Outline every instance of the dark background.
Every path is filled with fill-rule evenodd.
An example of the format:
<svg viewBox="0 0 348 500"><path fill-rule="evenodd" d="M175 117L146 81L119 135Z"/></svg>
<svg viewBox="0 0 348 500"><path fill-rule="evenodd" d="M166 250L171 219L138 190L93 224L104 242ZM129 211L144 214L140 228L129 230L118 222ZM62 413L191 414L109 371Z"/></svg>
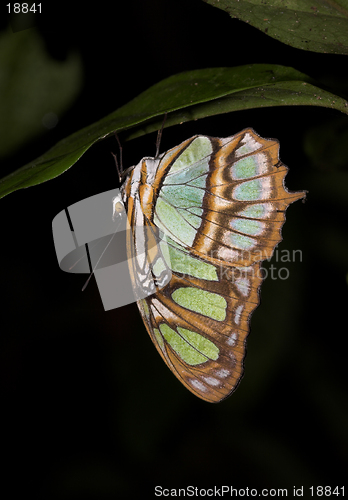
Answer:
<svg viewBox="0 0 348 500"><path fill-rule="evenodd" d="M131 498L138 494L154 496L154 485L170 488L189 486L207 487L231 485L237 488L288 488L291 498L293 486L305 488L304 498L309 498L308 486L343 486L347 468L347 386L346 325L348 253L347 222L347 117L329 109L310 107L277 107L232 113L165 129L160 150L166 150L196 133L226 137L251 125L261 136L279 138L281 160L291 168L286 180L289 190L309 190L306 203L297 202L289 208L279 250L302 250L302 258L286 264L290 274L288 280L266 280L262 286L261 304L252 317L244 377L237 391L223 403L213 405L203 402L186 390L166 368L149 339L135 304L105 313L94 280L82 294L81 289L88 276L63 273L56 262L50 222L60 210L89 196L118 186L111 151L118 152L114 138L98 142L67 172L52 181L10 194L1 200L2 244L2 307L1 350L3 418L1 450L6 464L1 482L5 492L3 498L16 498L21 491L40 499L69 498ZM342 88L347 81L347 57L312 53L290 48L199 0L136 0L121 6L99 3L74 11L67 5L50 3L36 22L50 58L63 61L72 49L79 53L83 63L83 86L74 102L51 131L45 129L1 160L2 176L38 157L62 138L108 114L165 77L186 70L257 63L272 63L290 66ZM125 166L136 164L142 156L155 155L155 133L123 144ZM2 16L2 33L7 26L6 16ZM273 261L273 266L284 267L284 263Z"/></svg>

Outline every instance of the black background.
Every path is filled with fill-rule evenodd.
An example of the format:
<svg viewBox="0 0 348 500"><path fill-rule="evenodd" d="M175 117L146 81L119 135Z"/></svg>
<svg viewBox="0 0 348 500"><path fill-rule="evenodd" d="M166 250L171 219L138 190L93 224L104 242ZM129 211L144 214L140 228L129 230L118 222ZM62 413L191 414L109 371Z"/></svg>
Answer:
<svg viewBox="0 0 348 500"><path fill-rule="evenodd" d="M168 128L163 132L162 151L197 133L225 137L251 125L261 136L279 138L281 160L291 168L286 180L289 190L309 190L306 204L298 202L289 208L279 250L302 250L302 260L288 263L289 279L266 280L262 287L261 304L252 317L244 377L237 391L221 405L208 404L191 395L170 373L151 344L135 304L105 313L94 280L82 294L81 290L87 276L63 273L56 262L50 222L60 210L89 196L118 186L111 151L118 151L114 138L95 144L69 171L49 182L13 193L1 200L2 242L2 318L1 339L3 442L5 498L15 498L19 492L34 493L35 498L132 498L138 494L154 495L155 484L171 489L191 485L204 488L226 485L242 488L288 488L290 498L294 486L305 488L304 498L309 498L309 486L343 486L347 464L347 375L346 371L347 237L347 165L318 167L305 152L305 141L312 128L341 118L337 111L312 107L279 107L231 113ZM123 6L99 3L72 11L72 6L51 3L37 19L36 28L43 37L50 57L63 61L72 48L80 52L84 68L83 88L75 102L53 129L22 145L13 156L2 159L1 170L3 176L46 151L62 138L108 114L165 77L185 70L256 63L272 63L290 66L318 78L330 76L338 81L346 77L347 57L306 52L286 46L199 0L136 0ZM154 155L156 133L123 144L124 163L128 166L137 163L142 156Z"/></svg>

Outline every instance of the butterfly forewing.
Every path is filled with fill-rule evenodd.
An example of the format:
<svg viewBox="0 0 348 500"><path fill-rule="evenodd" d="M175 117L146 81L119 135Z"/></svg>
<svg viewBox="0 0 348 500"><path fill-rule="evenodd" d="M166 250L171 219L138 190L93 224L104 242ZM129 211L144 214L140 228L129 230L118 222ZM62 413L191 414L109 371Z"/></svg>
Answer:
<svg viewBox="0 0 348 500"><path fill-rule="evenodd" d="M285 219L284 211L290 203L305 196L305 192L291 193L285 187L283 181L288 169L279 160L277 141L261 139L252 129L247 129L236 135L223 139L196 135L156 159L145 158L131 171L121 189L131 230L128 245L131 278L135 288L144 290L143 283L150 288L137 303L149 334L165 362L182 383L195 394L206 401L217 402L227 397L236 387L243 373L243 363L250 316L259 303L259 288L262 280L260 262L271 256L275 247L281 240L281 228ZM148 234L161 235L156 245Z"/></svg>

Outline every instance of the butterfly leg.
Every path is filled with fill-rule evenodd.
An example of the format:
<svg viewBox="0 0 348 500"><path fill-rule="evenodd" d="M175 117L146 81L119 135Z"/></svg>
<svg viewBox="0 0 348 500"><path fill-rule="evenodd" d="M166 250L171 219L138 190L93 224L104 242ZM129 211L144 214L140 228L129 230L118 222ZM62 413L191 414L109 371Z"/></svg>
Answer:
<svg viewBox="0 0 348 500"><path fill-rule="evenodd" d="M160 131L159 129L158 131L156 143L156 151L155 158L158 158L159 154L160 143L161 143L162 134L167 117L167 111L164 116L164 117Z"/></svg>
<svg viewBox="0 0 348 500"><path fill-rule="evenodd" d="M116 132L114 134L117 141L118 142L119 150L120 163L119 165L117 157L112 151L111 153L114 158L115 163L118 176L120 184L121 182L122 184L122 176L123 168L122 151L122 147L120 141Z"/></svg>

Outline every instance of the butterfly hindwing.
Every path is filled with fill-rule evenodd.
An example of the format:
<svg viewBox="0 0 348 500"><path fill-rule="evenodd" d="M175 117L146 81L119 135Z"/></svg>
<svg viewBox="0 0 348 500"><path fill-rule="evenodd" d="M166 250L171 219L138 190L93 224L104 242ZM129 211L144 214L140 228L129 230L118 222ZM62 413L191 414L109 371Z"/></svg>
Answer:
<svg viewBox="0 0 348 500"><path fill-rule="evenodd" d="M262 280L259 262L271 256L275 247L281 240L281 228L285 219L285 210L290 203L304 196L303 192L291 193L283 186L287 168L279 161L277 141L261 139L252 129L247 129L236 135L225 139L196 136L184 142L156 159L145 158L131 171L122 188L131 234L128 244L130 271L135 289L145 291L137 303L149 334L165 362L182 383L195 394L206 401L217 402L227 397L236 387L243 373L243 363L250 316L259 303L258 291Z"/></svg>
<svg viewBox="0 0 348 500"><path fill-rule="evenodd" d="M257 265L241 269L237 274L233 268L208 264L215 270L215 279L204 279L190 276L197 273L197 266L188 266L184 274L174 270L170 284L143 300L139 306L151 337L167 364L186 387L204 400L215 402L226 398L236 386L242 374L246 337L248 333L248 317L258 304L258 288L261 282L261 276ZM208 277L213 278L211 271ZM185 264L185 257L181 262Z"/></svg>

